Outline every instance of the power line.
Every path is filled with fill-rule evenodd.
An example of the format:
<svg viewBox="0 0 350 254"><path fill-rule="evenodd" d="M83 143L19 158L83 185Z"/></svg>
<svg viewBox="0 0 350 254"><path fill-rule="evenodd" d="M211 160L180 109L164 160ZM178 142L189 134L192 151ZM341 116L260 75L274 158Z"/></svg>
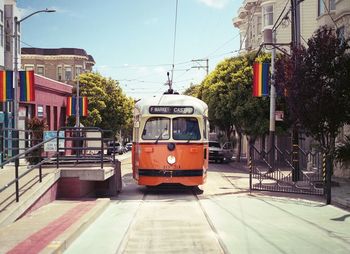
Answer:
<svg viewBox="0 0 350 254"><path fill-rule="evenodd" d="M207 55L208 56L204 58L208 58L218 51L220 49L227 45L227 44L237 38L240 34L239 33L233 37L214 50L214 51Z"/></svg>
<svg viewBox="0 0 350 254"><path fill-rule="evenodd" d="M175 17L175 23L174 34L173 51L173 60L172 69L171 82L173 81L173 73L175 65L174 66L175 61L175 57L176 43L176 39L177 25L177 21L178 5L178 0L176 0L176 4ZM169 84L171 90L171 83Z"/></svg>
<svg viewBox="0 0 350 254"><path fill-rule="evenodd" d="M335 21L330 13L330 10L327 6L325 2L325 0L322 0L323 3L329 17L330 17L336 28L338 31L338 27Z"/></svg>
<svg viewBox="0 0 350 254"><path fill-rule="evenodd" d="M286 0L286 1L285 5L278 18L274 24L272 28L272 30L277 30L277 29L279 26L283 21L285 17L284 17L278 25L276 24L280 21L279 20L283 14L286 9L287 5L289 2L289 0ZM289 12L290 11L286 12L289 13Z"/></svg>

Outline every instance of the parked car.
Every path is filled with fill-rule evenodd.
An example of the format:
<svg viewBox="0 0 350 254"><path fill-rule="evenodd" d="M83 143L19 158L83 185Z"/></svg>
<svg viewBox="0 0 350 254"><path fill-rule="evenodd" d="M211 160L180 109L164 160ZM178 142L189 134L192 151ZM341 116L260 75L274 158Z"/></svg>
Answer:
<svg viewBox="0 0 350 254"><path fill-rule="evenodd" d="M125 146L127 150L127 151L131 151L132 149L132 143L127 143Z"/></svg>
<svg viewBox="0 0 350 254"><path fill-rule="evenodd" d="M228 142L221 146L219 142L215 141L210 141L209 144L209 160L222 163L222 162L231 160L233 156L233 148L232 143Z"/></svg>
<svg viewBox="0 0 350 254"><path fill-rule="evenodd" d="M119 142L111 141L109 143L108 141L107 154L110 155L113 153L118 154L120 154L120 155L124 153L124 148Z"/></svg>

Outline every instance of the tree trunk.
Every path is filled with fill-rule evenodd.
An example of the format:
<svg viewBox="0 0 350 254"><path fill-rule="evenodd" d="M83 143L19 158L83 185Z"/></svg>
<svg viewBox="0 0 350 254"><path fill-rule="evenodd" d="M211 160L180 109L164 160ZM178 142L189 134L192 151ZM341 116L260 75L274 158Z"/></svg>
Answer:
<svg viewBox="0 0 350 254"><path fill-rule="evenodd" d="M249 162L250 152L253 151L255 151L250 149L250 147L255 145L256 138L254 137L248 137L248 143L247 158L247 164L249 167Z"/></svg>
<svg viewBox="0 0 350 254"><path fill-rule="evenodd" d="M242 146L241 141L242 143L242 136L241 132L238 132L237 130L238 136L238 141L237 152L236 161L239 162L240 162L241 156L241 152Z"/></svg>

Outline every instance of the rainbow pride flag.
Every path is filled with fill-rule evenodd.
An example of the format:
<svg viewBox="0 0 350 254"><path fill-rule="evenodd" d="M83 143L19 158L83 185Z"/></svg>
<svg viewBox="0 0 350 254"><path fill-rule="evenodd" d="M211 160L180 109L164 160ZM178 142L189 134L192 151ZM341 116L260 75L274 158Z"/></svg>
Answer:
<svg viewBox="0 0 350 254"><path fill-rule="evenodd" d="M81 104L79 104L80 114L82 116L87 116L88 114L88 101L87 97L83 96L85 97L81 97L78 99L80 99L79 103Z"/></svg>
<svg viewBox="0 0 350 254"><path fill-rule="evenodd" d="M34 71L19 71L20 85L20 101L26 102L35 101L35 92L34 83L35 85L34 78Z"/></svg>
<svg viewBox="0 0 350 254"><path fill-rule="evenodd" d="M253 96L256 97L268 96L269 92L268 86L269 82L269 68L270 64L268 63L263 63L255 62L253 65Z"/></svg>
<svg viewBox="0 0 350 254"><path fill-rule="evenodd" d="M13 100L13 71L7 71L1 70L0 73L0 102L4 102L8 100Z"/></svg>
<svg viewBox="0 0 350 254"><path fill-rule="evenodd" d="M74 97L67 97L66 111L66 115L69 116L75 115L76 107L76 101Z"/></svg>
<svg viewBox="0 0 350 254"><path fill-rule="evenodd" d="M67 98L66 115L68 116L72 116L76 115L76 97L69 97ZM79 106L80 116L87 116L88 114L88 101L87 97L80 97L79 100Z"/></svg>

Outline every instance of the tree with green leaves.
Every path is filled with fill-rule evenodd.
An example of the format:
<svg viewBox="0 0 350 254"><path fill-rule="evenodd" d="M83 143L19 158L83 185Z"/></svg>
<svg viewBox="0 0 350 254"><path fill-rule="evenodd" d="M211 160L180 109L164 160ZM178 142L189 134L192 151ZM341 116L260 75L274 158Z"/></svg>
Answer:
<svg viewBox="0 0 350 254"><path fill-rule="evenodd" d="M88 117L80 119L84 126L93 126L108 130L112 130L115 136L120 129L130 128L130 121L132 121L132 111L134 103L133 99L129 98L124 94L117 81L110 78L106 78L98 73L84 73L79 76L80 90L80 96L88 96Z"/></svg>
<svg viewBox="0 0 350 254"><path fill-rule="evenodd" d="M269 100L266 98L256 98L252 96L252 65L255 60L255 52L245 55L226 59L217 65L214 71L210 73L202 83L199 89L198 97L205 101L208 105L209 109L209 119L215 125L226 132L229 137L234 128L239 136L238 146L238 151L237 160L240 161L241 139L243 134L247 135L250 143L253 144L258 137L262 137L268 133L269 113ZM270 56L263 54L256 60L263 61L268 61Z"/></svg>
<svg viewBox="0 0 350 254"><path fill-rule="evenodd" d="M350 123L350 66L349 39L339 38L333 29L322 27L316 31L315 35L308 40L307 47L302 47L293 50L292 56L285 56L276 62L276 82L278 90L285 93L287 102L293 122L301 126L310 135L319 142L328 155L334 159L335 144L335 140L342 126L347 123Z"/></svg>

